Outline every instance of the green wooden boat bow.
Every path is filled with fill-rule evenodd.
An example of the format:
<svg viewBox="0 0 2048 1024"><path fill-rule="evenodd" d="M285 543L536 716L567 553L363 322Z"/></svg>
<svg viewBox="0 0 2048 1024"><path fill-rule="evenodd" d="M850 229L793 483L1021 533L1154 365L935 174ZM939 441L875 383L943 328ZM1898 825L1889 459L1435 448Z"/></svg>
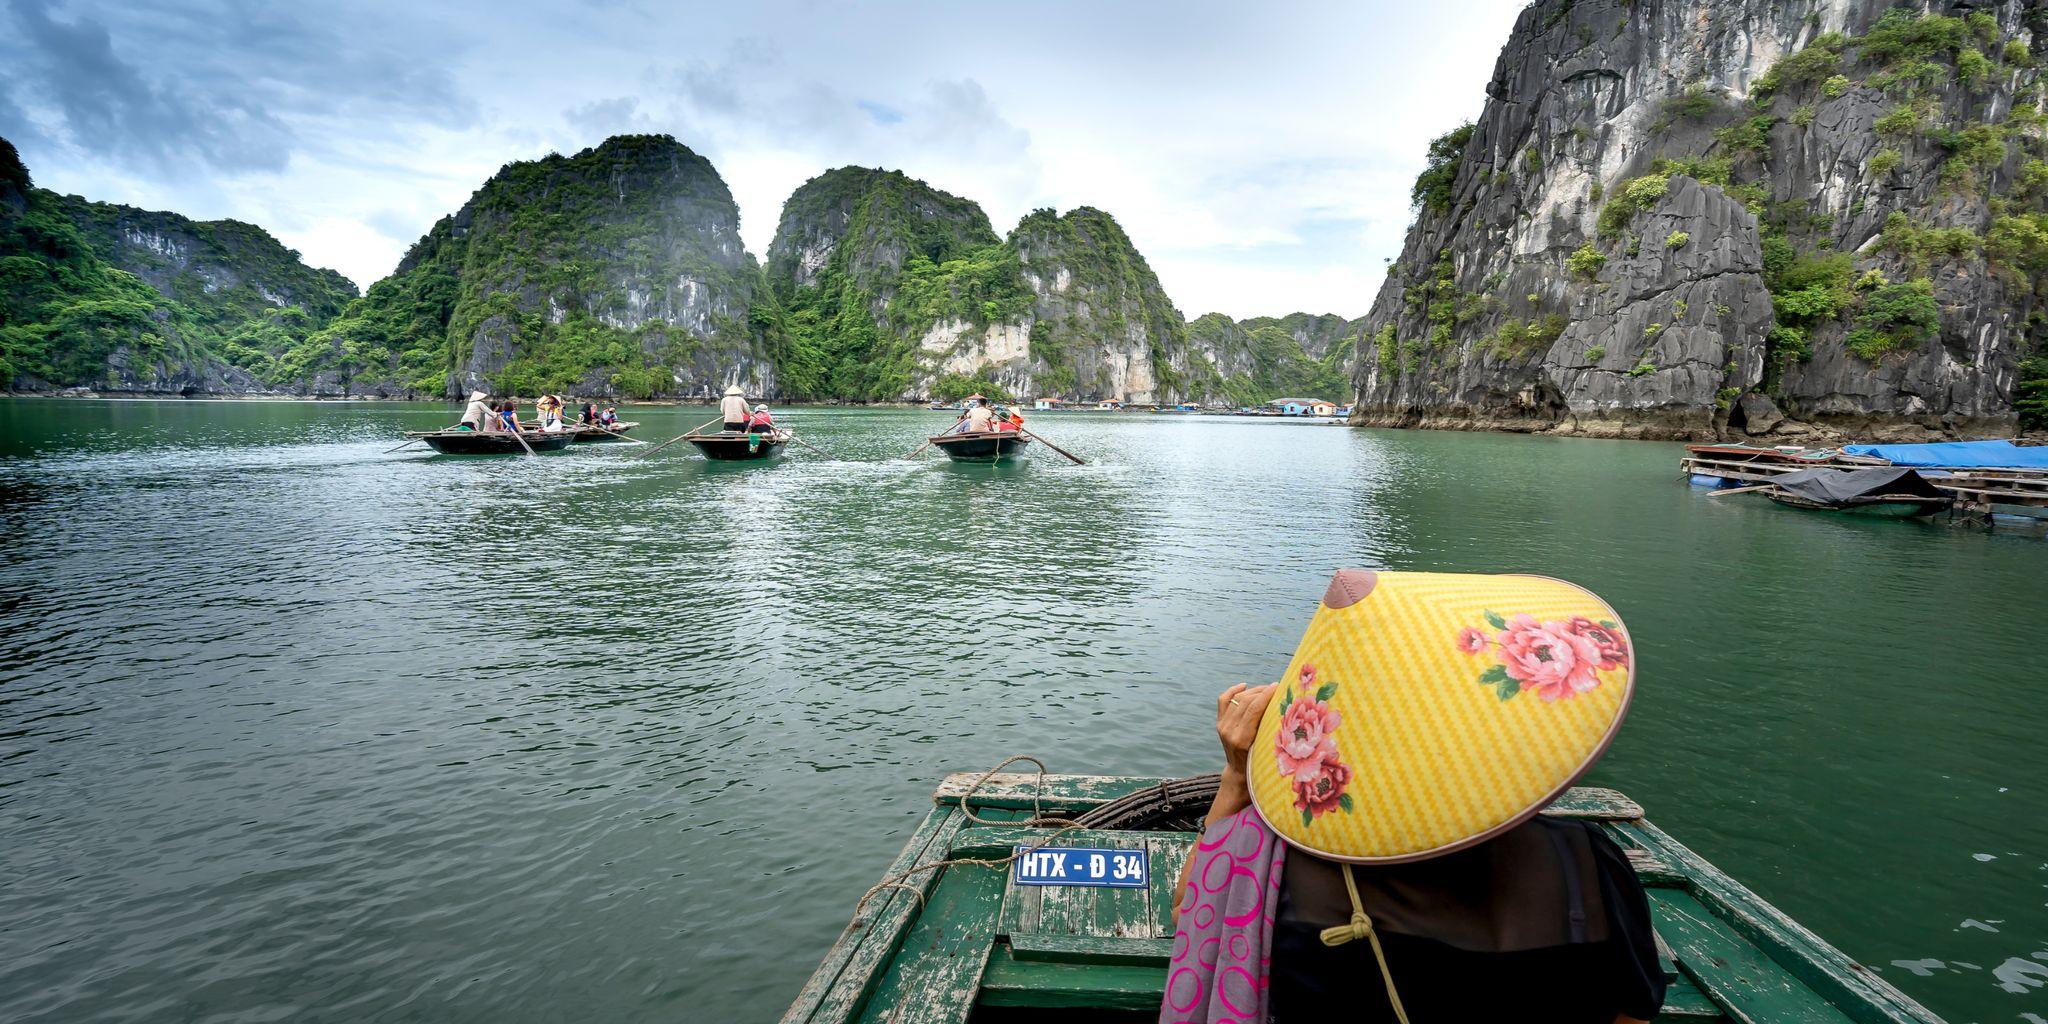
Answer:
<svg viewBox="0 0 2048 1024"><path fill-rule="evenodd" d="M1170 780L1156 778L997 774L975 789L978 773L949 776L934 794L934 806L884 875L887 879L945 860L1005 861L1019 845L1144 850L1149 858L1150 889L1018 886L1005 866L957 864L915 873L873 895L838 939L783 1018L784 1024L841 1024L845 1022L958 1022L1035 1017L1047 1011L1086 1011L1087 1020L1156 1020L1172 943L1173 885L1195 834L1031 827L973 822L961 802L983 821L1029 821L1035 810L1067 817ZM1597 822L1627 853L1649 891L1664 969L1670 984L1661 1021L1935 1023L1941 1019L1643 819L1642 808L1613 790L1578 787L1544 813Z"/></svg>

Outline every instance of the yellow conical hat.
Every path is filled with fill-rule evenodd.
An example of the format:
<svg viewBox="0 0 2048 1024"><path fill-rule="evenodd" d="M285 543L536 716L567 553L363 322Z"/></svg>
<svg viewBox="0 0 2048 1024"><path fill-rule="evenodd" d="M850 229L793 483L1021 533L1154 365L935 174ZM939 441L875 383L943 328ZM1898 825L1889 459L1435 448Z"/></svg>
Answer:
<svg viewBox="0 0 2048 1024"><path fill-rule="evenodd" d="M1479 842L1524 821L1569 787L1605 750L1622 721L1633 687L1632 647L1619 618L1600 598L1574 585L1545 577L1342 570L1335 575L1263 718L1249 758L1249 781L1255 807L1281 838L1318 856L1358 863L1390 863L1428 858Z"/></svg>

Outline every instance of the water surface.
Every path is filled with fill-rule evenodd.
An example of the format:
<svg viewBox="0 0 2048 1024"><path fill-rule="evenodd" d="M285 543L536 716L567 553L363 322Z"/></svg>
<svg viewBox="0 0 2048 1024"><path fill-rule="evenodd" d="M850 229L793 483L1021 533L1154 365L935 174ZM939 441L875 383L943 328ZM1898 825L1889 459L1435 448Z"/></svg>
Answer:
<svg viewBox="0 0 2048 1024"><path fill-rule="evenodd" d="M1176 774L1213 770L1210 697L1231 681L1270 679L1285 663L1334 567L1543 572L1593 587L1625 616L1639 648L1641 699L1593 782L1624 788L1663 827L1953 1021L2048 1018L2048 711L2038 653L2048 601L2048 544L2037 537L1796 513L1744 495L1710 501L1675 478L1676 445L1141 415L1041 414L1031 424L1091 464L1072 467L1042 449L1014 467L902 460L943 413L797 409L784 417L840 460L799 451L772 464L708 465L682 444L645 460L616 444L530 459L458 459L384 450L454 410L410 405L0 400L0 1020L763 1021L780 1013L919 818L941 776L1029 752L1059 771ZM633 409L655 440L681 433L709 411Z"/></svg>

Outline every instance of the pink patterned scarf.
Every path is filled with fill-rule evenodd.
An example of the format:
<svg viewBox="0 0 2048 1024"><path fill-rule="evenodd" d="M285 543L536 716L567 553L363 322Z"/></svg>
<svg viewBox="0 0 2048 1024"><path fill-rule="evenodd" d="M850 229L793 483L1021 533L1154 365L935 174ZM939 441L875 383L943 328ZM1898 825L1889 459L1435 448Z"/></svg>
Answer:
<svg viewBox="0 0 2048 1024"><path fill-rule="evenodd" d="M1254 809L1250 807L1207 828L1193 852L1194 867L1179 902L1176 934L1159 1024L1262 1024L1266 1021L1271 940L1285 858L1274 835Z"/></svg>

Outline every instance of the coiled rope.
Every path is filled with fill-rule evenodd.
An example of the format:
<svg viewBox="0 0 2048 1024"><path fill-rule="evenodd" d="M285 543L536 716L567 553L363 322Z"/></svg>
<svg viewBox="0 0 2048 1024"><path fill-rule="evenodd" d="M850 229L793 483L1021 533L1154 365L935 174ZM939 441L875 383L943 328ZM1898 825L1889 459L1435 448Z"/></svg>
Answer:
<svg viewBox="0 0 2048 1024"><path fill-rule="evenodd" d="M854 924L859 925L865 907L871 898L885 890L901 890L912 894L922 909L924 896L922 887L908 883L911 877L949 866L976 865L991 869L1003 869L1026 854L1044 848L1066 833L1088 827L1069 818L1048 816L1043 812L1043 787L1047 769L1045 763L1033 755L1016 755L1007 758L983 774L958 797L959 810L970 820L981 825L1026 827L1059 827L1035 845L1021 847L1002 859L956 858L920 864L885 878L864 892L854 909ZM969 805L969 799L997 773L1016 762L1028 762L1036 767L1036 783L1033 794L1033 817L1022 822L984 818L975 813Z"/></svg>

